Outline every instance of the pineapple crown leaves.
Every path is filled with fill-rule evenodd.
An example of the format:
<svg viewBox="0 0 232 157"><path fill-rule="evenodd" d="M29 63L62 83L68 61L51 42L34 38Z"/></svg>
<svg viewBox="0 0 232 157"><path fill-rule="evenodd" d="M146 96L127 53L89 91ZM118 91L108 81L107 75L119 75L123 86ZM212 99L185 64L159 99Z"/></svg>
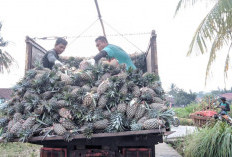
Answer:
<svg viewBox="0 0 232 157"><path fill-rule="evenodd" d="M152 103L153 101L153 96L149 93L147 93L140 96L141 101L145 101L147 103Z"/></svg>
<svg viewBox="0 0 232 157"><path fill-rule="evenodd" d="M37 60L36 60L34 64L35 69L38 70L42 70L43 69L43 65L41 61Z"/></svg>
<svg viewBox="0 0 232 157"><path fill-rule="evenodd" d="M159 81L160 80L159 76L154 73L145 73L143 76L143 77L145 81L146 85L150 84L156 81Z"/></svg>
<svg viewBox="0 0 232 157"><path fill-rule="evenodd" d="M28 70L25 75L25 77L27 80L30 79L34 78L37 73L36 70L32 69L30 70Z"/></svg>
<svg viewBox="0 0 232 157"><path fill-rule="evenodd" d="M68 131L64 133L63 137L66 142L68 142L72 141L74 137L78 132L68 132Z"/></svg>
<svg viewBox="0 0 232 157"><path fill-rule="evenodd" d="M114 131L118 132L123 131L125 130L124 126L125 116L123 114L115 112L115 113L112 114L110 119L110 123L108 127L107 126L107 131L110 132L114 132Z"/></svg>
<svg viewBox="0 0 232 157"><path fill-rule="evenodd" d="M32 137L34 133L34 129L29 129L25 130L19 133L21 134L19 135L20 137L19 142L27 142L29 138L31 138Z"/></svg>
<svg viewBox="0 0 232 157"><path fill-rule="evenodd" d="M176 113L172 110L170 109L164 112L160 113L159 117L162 119L164 119L164 120L169 122L173 121L173 118L175 114Z"/></svg>
<svg viewBox="0 0 232 157"><path fill-rule="evenodd" d="M149 117L152 118L162 119L170 123L172 120L173 122L173 117L175 113L174 112L174 111L170 109L164 112L162 112L152 109L151 109L147 112L149 113Z"/></svg>
<svg viewBox="0 0 232 157"><path fill-rule="evenodd" d="M142 130L142 125L137 123L131 123L130 128L132 131L137 131Z"/></svg>
<svg viewBox="0 0 232 157"><path fill-rule="evenodd" d="M88 125L83 131L83 135L88 139L91 139L93 134L93 125L91 123L89 124Z"/></svg>

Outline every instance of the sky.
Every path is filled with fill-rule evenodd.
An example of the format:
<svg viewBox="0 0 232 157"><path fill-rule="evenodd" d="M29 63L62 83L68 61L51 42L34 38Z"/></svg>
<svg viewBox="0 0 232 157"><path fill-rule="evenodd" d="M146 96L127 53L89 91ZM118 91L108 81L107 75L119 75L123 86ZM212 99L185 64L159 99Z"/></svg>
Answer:
<svg viewBox="0 0 232 157"><path fill-rule="evenodd" d="M193 7L191 6L181 9L175 18L174 15L178 0L164 0L160 1L154 0L98 0L106 32L107 37L110 43L120 46L128 53L140 52L140 50L146 51L148 46L151 31L155 29L157 36L158 68L163 87L167 91L173 82L176 86L187 91L191 90L195 92L215 90L219 88L231 88L230 72L225 84L223 69L227 50L226 48L218 52L217 59L213 65L211 71L210 76L205 86L205 74L209 53L203 55L199 54L199 50L195 49L193 54L188 57L186 56L190 42L197 27L206 14L211 8L213 4L200 2ZM64 1L60 0L1 0L0 11L0 20L3 25L1 33L5 40L9 40L9 44L5 49L16 59L18 66L13 66L11 73L0 74L0 88L9 88L15 85L24 75L26 46L25 41L25 36L33 37L66 36L69 43L65 51L62 55L67 56L81 56L90 57L95 55L98 51L94 41L97 36L102 35L102 31L98 17L94 0L68 0ZM48 50L54 47L54 40L35 40L42 46ZM145 34L125 36L126 39L120 36L111 36L119 33L124 34L143 33ZM76 38L81 34L82 37ZM88 31L84 32L88 27Z"/></svg>

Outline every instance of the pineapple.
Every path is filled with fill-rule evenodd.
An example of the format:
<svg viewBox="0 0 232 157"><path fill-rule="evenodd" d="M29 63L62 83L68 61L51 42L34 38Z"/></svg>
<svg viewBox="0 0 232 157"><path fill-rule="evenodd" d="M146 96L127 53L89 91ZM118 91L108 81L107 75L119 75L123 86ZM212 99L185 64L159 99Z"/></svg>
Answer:
<svg viewBox="0 0 232 157"><path fill-rule="evenodd" d="M20 113L15 113L13 117L14 122L17 122L22 119L22 114Z"/></svg>
<svg viewBox="0 0 232 157"><path fill-rule="evenodd" d="M149 119L145 121L144 120L143 127L148 130L153 129L158 129L160 126L161 122L162 121L155 118L151 119Z"/></svg>
<svg viewBox="0 0 232 157"><path fill-rule="evenodd" d="M14 120L10 120L7 126L7 130L10 131L10 130L14 124Z"/></svg>
<svg viewBox="0 0 232 157"><path fill-rule="evenodd" d="M24 111L24 105L21 103L16 103L14 106L16 112L21 113L25 112Z"/></svg>
<svg viewBox="0 0 232 157"><path fill-rule="evenodd" d="M70 130L77 128L76 127L75 123L74 123L70 120L69 119L61 118L59 122L60 122L60 123L65 129Z"/></svg>
<svg viewBox="0 0 232 157"><path fill-rule="evenodd" d="M108 79L104 81L98 86L97 92L100 96L102 94L110 87L110 83Z"/></svg>
<svg viewBox="0 0 232 157"><path fill-rule="evenodd" d="M76 86L71 92L72 97L73 96L77 96L78 92L80 91L80 87Z"/></svg>
<svg viewBox="0 0 232 157"><path fill-rule="evenodd" d="M64 118L71 119L72 119L71 111L65 108L60 108L62 109L58 109L60 110L58 111L60 116Z"/></svg>
<svg viewBox="0 0 232 157"><path fill-rule="evenodd" d="M106 110L104 111L103 112L104 117L109 118L111 114L112 113L107 110Z"/></svg>
<svg viewBox="0 0 232 157"><path fill-rule="evenodd" d="M10 120L6 117L1 117L0 120L0 128L5 127L9 121Z"/></svg>
<svg viewBox="0 0 232 157"><path fill-rule="evenodd" d="M125 113L127 110L127 104L123 103L121 103L117 105L117 111L121 113Z"/></svg>
<svg viewBox="0 0 232 157"><path fill-rule="evenodd" d="M153 102L158 103L164 103L164 102L161 98L157 97L153 97Z"/></svg>
<svg viewBox="0 0 232 157"><path fill-rule="evenodd" d="M26 119L26 120L22 125L22 129L25 130L31 129L32 127L35 123L35 117L30 117Z"/></svg>
<svg viewBox="0 0 232 157"><path fill-rule="evenodd" d="M136 111L135 116L136 121L137 120L141 118L144 114L146 112L146 108L144 104L143 104L139 105L139 106Z"/></svg>
<svg viewBox="0 0 232 157"><path fill-rule="evenodd" d="M72 85L73 84L73 80L67 75L60 72L58 72L58 74L61 78L61 81L65 83L65 85Z"/></svg>
<svg viewBox="0 0 232 157"><path fill-rule="evenodd" d="M137 99L140 95L140 90L138 86L134 86L133 88L132 86L132 94L135 96L133 97L137 97Z"/></svg>
<svg viewBox="0 0 232 157"><path fill-rule="evenodd" d="M128 91L127 84L125 82L119 91L122 95L126 95Z"/></svg>
<svg viewBox="0 0 232 157"><path fill-rule="evenodd" d="M94 79L93 74L91 71L84 71L86 72L82 72L81 75L81 79L84 81L90 81Z"/></svg>
<svg viewBox="0 0 232 157"><path fill-rule="evenodd" d="M82 88L84 92L90 92L91 91L91 87L89 85L86 85L82 86Z"/></svg>
<svg viewBox="0 0 232 157"><path fill-rule="evenodd" d="M97 86L96 88L95 86L91 88L91 92L96 93L97 93Z"/></svg>
<svg viewBox="0 0 232 157"><path fill-rule="evenodd" d="M160 112L162 112L168 109L164 104L156 103L152 103L151 105L150 103L150 108Z"/></svg>
<svg viewBox="0 0 232 157"><path fill-rule="evenodd" d="M126 80L127 76L127 74L125 73L118 73L120 74L116 75L117 77L123 80Z"/></svg>
<svg viewBox="0 0 232 157"><path fill-rule="evenodd" d="M102 95L102 97L101 95L98 101L98 107L100 108L104 108L105 107L108 100L107 96L106 95Z"/></svg>
<svg viewBox="0 0 232 157"><path fill-rule="evenodd" d="M96 129L106 129L109 123L110 122L106 119L102 119L104 120L95 121L97 122L93 123L93 127Z"/></svg>
<svg viewBox="0 0 232 157"><path fill-rule="evenodd" d="M84 98L83 103L85 106L90 106L93 102L93 95L91 93L87 93Z"/></svg>
<svg viewBox="0 0 232 157"><path fill-rule="evenodd" d="M20 120L17 122L11 127L10 132L10 133L17 134L20 130L22 127L22 125L24 121L22 120Z"/></svg>
<svg viewBox="0 0 232 157"><path fill-rule="evenodd" d="M147 119L148 121L148 117L146 116L144 116L137 121L138 124L143 124Z"/></svg>
<svg viewBox="0 0 232 157"><path fill-rule="evenodd" d="M79 69L83 71L89 69L91 66L87 61L83 60L79 65Z"/></svg>
<svg viewBox="0 0 232 157"><path fill-rule="evenodd" d="M37 80L41 79L46 72L42 72L42 71L38 73L38 70L37 73L34 78L36 80Z"/></svg>
<svg viewBox="0 0 232 157"><path fill-rule="evenodd" d="M140 89L141 93L141 95L152 95L150 96L155 97L156 96L156 92L155 94L154 90L151 90L153 89L146 87L144 87Z"/></svg>
<svg viewBox="0 0 232 157"><path fill-rule="evenodd" d="M105 74L101 76L100 80L101 82L105 80L106 80L106 79L111 77L111 74L109 73L105 73Z"/></svg>
<svg viewBox="0 0 232 157"><path fill-rule="evenodd" d="M53 129L56 134L60 136L64 135L65 131L66 133L67 131L62 125L58 123L54 123L53 125Z"/></svg>
<svg viewBox="0 0 232 157"><path fill-rule="evenodd" d="M7 115L10 116L14 115L15 111L16 110L12 107L8 107L10 108L7 108Z"/></svg>
<svg viewBox="0 0 232 157"><path fill-rule="evenodd" d="M127 111L126 112L128 119L132 119L134 116L136 112L138 106L137 99L138 98L134 98L134 100L133 98L127 106Z"/></svg>
<svg viewBox="0 0 232 157"><path fill-rule="evenodd" d="M51 98L53 94L51 91L47 91L42 94L42 98L45 100L47 100Z"/></svg>
<svg viewBox="0 0 232 157"><path fill-rule="evenodd" d="M60 108L69 106L67 102L64 100L60 100L56 102L56 106Z"/></svg>

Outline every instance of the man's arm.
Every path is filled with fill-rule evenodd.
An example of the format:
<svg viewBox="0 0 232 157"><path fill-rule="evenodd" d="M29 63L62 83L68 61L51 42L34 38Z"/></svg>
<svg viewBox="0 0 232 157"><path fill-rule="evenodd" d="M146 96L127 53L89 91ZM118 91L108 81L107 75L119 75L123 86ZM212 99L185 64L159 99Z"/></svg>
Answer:
<svg viewBox="0 0 232 157"><path fill-rule="evenodd" d="M47 56L48 61L51 63L56 63L54 62L58 59L54 56L56 55L54 53L56 52L49 52Z"/></svg>
<svg viewBox="0 0 232 157"><path fill-rule="evenodd" d="M63 65L57 58L55 52L52 51L48 53L47 57L49 62L52 63L56 64L57 65Z"/></svg>
<svg viewBox="0 0 232 157"><path fill-rule="evenodd" d="M107 56L107 52L103 50L99 52L94 58L94 59L96 63L102 58Z"/></svg>

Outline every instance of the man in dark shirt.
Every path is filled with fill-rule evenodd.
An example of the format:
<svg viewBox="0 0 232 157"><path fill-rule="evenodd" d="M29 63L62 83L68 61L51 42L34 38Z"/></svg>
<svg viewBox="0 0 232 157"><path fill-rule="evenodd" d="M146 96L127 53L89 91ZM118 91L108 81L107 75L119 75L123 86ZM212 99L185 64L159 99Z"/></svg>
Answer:
<svg viewBox="0 0 232 157"><path fill-rule="evenodd" d="M226 98L224 97L222 97L220 98L222 102L217 106L220 108L221 108L221 112L219 113L223 114L227 114L230 110L230 107L228 103L226 102Z"/></svg>
<svg viewBox="0 0 232 157"><path fill-rule="evenodd" d="M63 53L67 45L67 41L65 39L61 38L57 38L54 48L46 53L42 59L43 66L47 68L52 69L52 68L55 64L58 65L63 65L60 61L59 59L59 55Z"/></svg>
<svg viewBox="0 0 232 157"><path fill-rule="evenodd" d="M91 64L95 64L95 62L97 62L103 57L108 57L110 62L112 63L109 63L113 65L120 64L124 64L126 65L126 69L133 68L131 69L136 69L136 68L131 59L129 55L121 48L115 45L110 44L109 45L107 40L104 36L100 36L94 41L96 42L96 46L100 52L92 59L91 59L86 62L89 62Z"/></svg>

